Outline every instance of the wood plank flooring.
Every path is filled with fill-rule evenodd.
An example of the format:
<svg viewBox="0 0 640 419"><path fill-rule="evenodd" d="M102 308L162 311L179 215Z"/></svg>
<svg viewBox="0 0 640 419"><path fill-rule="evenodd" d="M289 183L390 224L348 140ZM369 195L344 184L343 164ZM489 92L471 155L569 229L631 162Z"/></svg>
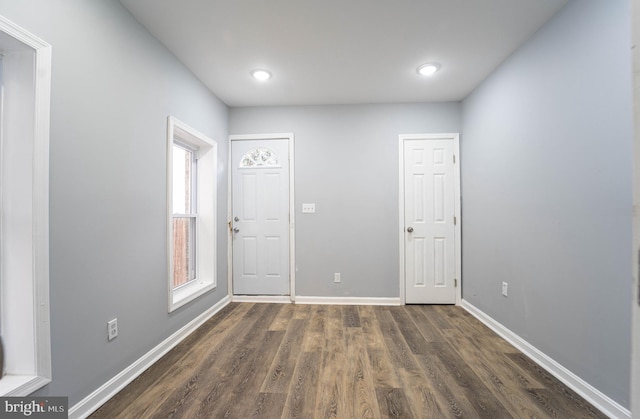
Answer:
<svg viewBox="0 0 640 419"><path fill-rule="evenodd" d="M231 303L93 414L91 418L455 418L607 418L604 415L462 309L454 306L346 306Z"/></svg>

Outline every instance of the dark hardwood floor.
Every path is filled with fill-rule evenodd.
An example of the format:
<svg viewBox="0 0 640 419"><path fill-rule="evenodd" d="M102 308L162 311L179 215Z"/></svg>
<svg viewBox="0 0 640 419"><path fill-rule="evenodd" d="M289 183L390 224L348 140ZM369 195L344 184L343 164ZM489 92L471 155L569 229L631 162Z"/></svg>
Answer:
<svg viewBox="0 0 640 419"><path fill-rule="evenodd" d="M92 418L385 418L605 418L605 416L461 308L453 306L338 306L231 303L93 414Z"/></svg>

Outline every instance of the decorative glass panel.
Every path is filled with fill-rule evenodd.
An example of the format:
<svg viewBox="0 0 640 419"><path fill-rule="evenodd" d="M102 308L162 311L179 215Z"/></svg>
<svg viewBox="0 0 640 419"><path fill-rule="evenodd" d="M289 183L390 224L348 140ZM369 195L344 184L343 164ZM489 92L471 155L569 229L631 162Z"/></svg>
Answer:
<svg viewBox="0 0 640 419"><path fill-rule="evenodd" d="M241 159L239 167L242 168L257 168L280 167L278 158L276 154L268 148L264 147L259 147L251 150L246 153Z"/></svg>

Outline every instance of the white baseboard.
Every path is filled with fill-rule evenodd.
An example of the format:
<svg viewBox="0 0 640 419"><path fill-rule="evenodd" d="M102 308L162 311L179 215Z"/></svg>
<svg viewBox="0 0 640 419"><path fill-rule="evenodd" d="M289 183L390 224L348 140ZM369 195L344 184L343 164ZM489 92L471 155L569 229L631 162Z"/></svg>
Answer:
<svg viewBox="0 0 640 419"><path fill-rule="evenodd" d="M263 296L241 295L231 295L231 301L234 302L262 303L292 303L292 300L290 296Z"/></svg>
<svg viewBox="0 0 640 419"><path fill-rule="evenodd" d="M230 297L226 296L219 302L184 326L125 369L82 400L70 408L69 413L69 418L85 418L95 411L168 352L219 311L231 302Z"/></svg>
<svg viewBox="0 0 640 419"><path fill-rule="evenodd" d="M331 305L391 305L396 306L401 305L400 298L388 298L366 297L332 297L310 296L295 296L295 304L308 304Z"/></svg>
<svg viewBox="0 0 640 419"><path fill-rule="evenodd" d="M560 364L516 334L467 301L463 299L461 306L471 314L519 350L586 400L603 413L612 418L631 419L631 412L570 371Z"/></svg>

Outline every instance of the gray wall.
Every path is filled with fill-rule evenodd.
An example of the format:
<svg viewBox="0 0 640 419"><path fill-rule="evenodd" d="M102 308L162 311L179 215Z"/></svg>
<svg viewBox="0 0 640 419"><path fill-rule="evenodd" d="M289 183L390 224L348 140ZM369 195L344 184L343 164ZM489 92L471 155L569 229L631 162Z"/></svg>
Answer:
<svg viewBox="0 0 640 419"><path fill-rule="evenodd" d="M634 276L632 308L632 361L631 406L632 412L640 413L640 111L640 64L640 6L640 1L636 0L633 7L632 23L633 41L634 87L634 126L635 130L633 159L634 163L634 186L633 245L633 272Z"/></svg>
<svg viewBox="0 0 640 419"><path fill-rule="evenodd" d="M226 295L226 181L227 131L236 134L292 131L296 136L297 295L319 296L398 297L398 133L462 132L464 298L624 405L629 406L629 365L631 213L631 136L629 32L626 1L574 0L463 103L463 122L457 103L257 108L240 108L229 111L155 40L115 1L57 0L0 0L0 13L53 45L51 144L51 284L53 382L38 394L65 395L75 404L158 343ZM219 195L218 286L217 290L168 315L166 297L165 154L166 117L170 113L219 142ZM106 321L119 318L120 336L109 344L106 339ZM300 214L301 202L316 202L317 214ZM500 297L500 281L510 282L510 298ZM342 272L342 284L332 284L333 272Z"/></svg>
<svg viewBox="0 0 640 419"><path fill-rule="evenodd" d="M69 396L70 406L76 403L227 294L225 221L226 217L227 107L214 96L159 43L147 33L117 1L55 0L0 0L0 14L42 38L53 46L53 69L51 104L50 237L50 267L53 382L38 394ZM173 115L217 141L219 145L219 227L223 233L218 239L218 289L172 314L167 314L166 187L165 175L166 119L168 115ZM106 340L106 322L115 317L119 319L119 337L110 343Z"/></svg>
<svg viewBox="0 0 640 419"><path fill-rule="evenodd" d="M302 296L399 297L398 224L398 135L402 133L460 132L459 103L424 104L233 108L230 112L229 128L231 134L290 132L295 133L296 283L296 294ZM316 214L301 214L301 203L316 202ZM342 273L342 284L333 283L333 272Z"/></svg>
<svg viewBox="0 0 640 419"><path fill-rule="evenodd" d="M624 406L629 406L631 256L631 202L632 136L629 5L627 1L573 0L463 102L462 175L463 217L463 297L576 374ZM501 297L501 281L509 282L509 298Z"/></svg>

